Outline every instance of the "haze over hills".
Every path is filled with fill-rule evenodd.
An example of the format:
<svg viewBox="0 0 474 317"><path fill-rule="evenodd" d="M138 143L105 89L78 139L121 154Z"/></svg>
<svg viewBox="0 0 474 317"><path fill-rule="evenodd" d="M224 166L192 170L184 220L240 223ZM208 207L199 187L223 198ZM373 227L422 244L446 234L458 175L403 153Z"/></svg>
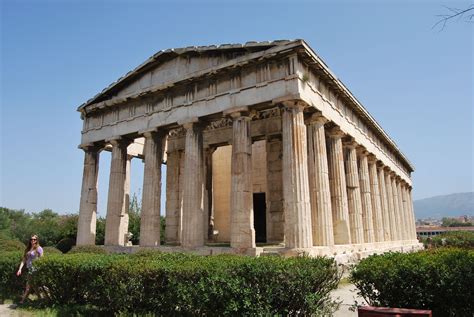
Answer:
<svg viewBox="0 0 474 317"><path fill-rule="evenodd" d="M415 214L417 219L422 219L431 218L440 219L444 217L456 217L464 215L473 216L474 214L474 192L468 192L466 193L456 193L448 195L436 196L424 199L414 201Z"/></svg>

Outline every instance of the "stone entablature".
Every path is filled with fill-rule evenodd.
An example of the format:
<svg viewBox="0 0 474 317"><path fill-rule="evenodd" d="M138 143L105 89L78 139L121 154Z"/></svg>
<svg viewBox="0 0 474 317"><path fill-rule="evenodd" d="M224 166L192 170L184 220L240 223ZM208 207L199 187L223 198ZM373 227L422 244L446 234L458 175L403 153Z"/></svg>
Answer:
<svg viewBox="0 0 474 317"><path fill-rule="evenodd" d="M159 246L159 224L156 220L159 214L161 189L161 162L168 164L166 204L166 242L189 248L201 248L208 240L220 242L230 239L231 247L238 250L255 249L256 236L254 227L259 226L257 238L262 240L262 231L267 241L284 243L288 249L308 250L316 246L375 244L390 241L415 241L414 220L410 189L412 166L385 132L303 40L214 47L187 48L161 52L78 108L84 121L81 146L86 152L79 227L78 243L89 245L95 226L98 154L100 148L112 151L111 178L109 188L106 241L107 245L123 245L128 221L127 195L129 195L130 161L131 157L142 157L145 162L143 207L146 223L142 223L143 239L141 246ZM254 203L266 209L263 221L254 224ZM214 197L214 181L229 183L229 192L218 189L219 197ZM219 161L219 155L226 155L227 159ZM218 151L225 146L232 150ZM231 178L220 176L228 172Z"/></svg>

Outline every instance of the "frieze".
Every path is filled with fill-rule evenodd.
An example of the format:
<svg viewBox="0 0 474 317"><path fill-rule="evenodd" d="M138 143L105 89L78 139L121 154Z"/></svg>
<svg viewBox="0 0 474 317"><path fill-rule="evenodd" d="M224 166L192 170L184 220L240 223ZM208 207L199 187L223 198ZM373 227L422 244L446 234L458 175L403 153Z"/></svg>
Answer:
<svg viewBox="0 0 474 317"><path fill-rule="evenodd" d="M210 131L218 129L225 128L232 126L232 122L233 122L232 118L225 117L218 120L210 122L205 129L205 131Z"/></svg>
<svg viewBox="0 0 474 317"><path fill-rule="evenodd" d="M183 128L185 127L177 127L179 128L171 129L169 132L169 136L172 138L176 138L180 137L185 136L186 132L187 131Z"/></svg>
<svg viewBox="0 0 474 317"><path fill-rule="evenodd" d="M253 118L253 120L258 120L271 118L276 117L280 117L281 115L281 111L279 107L274 107L276 108L267 109L260 111L256 112L256 113Z"/></svg>

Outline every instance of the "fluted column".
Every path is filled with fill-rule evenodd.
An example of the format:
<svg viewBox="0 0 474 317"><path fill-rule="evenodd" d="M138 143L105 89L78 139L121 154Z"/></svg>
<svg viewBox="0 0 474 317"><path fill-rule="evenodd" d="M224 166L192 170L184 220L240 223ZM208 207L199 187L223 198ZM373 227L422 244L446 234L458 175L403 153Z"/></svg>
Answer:
<svg viewBox="0 0 474 317"><path fill-rule="evenodd" d="M380 194L378 177L377 172L376 160L375 156L372 155L368 157L369 176L370 180L371 196L372 210L374 233L375 241L380 242L384 241L383 226L382 212L381 203L381 198Z"/></svg>
<svg viewBox="0 0 474 317"><path fill-rule="evenodd" d="M253 214L252 165L252 142L250 132L250 117L244 113L240 112L230 113L233 120L232 156L231 161L231 248L242 249L255 248L255 235Z"/></svg>
<svg viewBox="0 0 474 317"><path fill-rule="evenodd" d="M100 148L93 145L81 148L85 151L82 186L79 213L77 236L76 245L95 245L96 228L97 206L97 200L98 188L97 183L98 179L99 157Z"/></svg>
<svg viewBox="0 0 474 317"><path fill-rule="evenodd" d="M338 128L334 128L329 131L328 158L329 174L331 193L331 199L333 216L334 236L335 244L351 244L350 223L348 209L347 192L345 175L343 149L341 139L345 134Z"/></svg>
<svg viewBox="0 0 474 317"><path fill-rule="evenodd" d="M328 121L321 114L315 114L307 121L308 153L308 169L311 207L313 245L320 246L330 246L334 245L334 239L330 190L326 143L325 131L324 124Z"/></svg>
<svg viewBox="0 0 474 317"><path fill-rule="evenodd" d="M382 217L383 225L383 233L384 241L390 241L391 239L389 211L388 199L387 194L385 176L383 164L379 164L377 168L378 180L379 186L379 190L381 198L380 202L381 202Z"/></svg>
<svg viewBox="0 0 474 317"><path fill-rule="evenodd" d="M204 227L204 216L203 193L204 189L203 176L203 144L201 128L194 122L183 124L186 131L185 149L183 195L183 210L182 233L182 239L181 243L183 247L193 248L204 246L204 237L203 233Z"/></svg>
<svg viewBox="0 0 474 317"><path fill-rule="evenodd" d="M127 163L128 159L127 154L127 147L130 143L130 141L122 139L111 140L112 148L111 167L110 172L108 196L106 221L105 234L105 245L124 245L125 241L123 226L123 218L128 215L128 200L125 195L127 188Z"/></svg>
<svg viewBox="0 0 474 317"><path fill-rule="evenodd" d="M396 176L394 172L392 172L391 175L391 179L392 193L394 208L394 214L396 238L398 240L402 240L403 238L401 222L400 211L399 201L398 196L398 192L395 178Z"/></svg>
<svg viewBox="0 0 474 317"><path fill-rule="evenodd" d="M401 188L405 212L404 214L406 218L407 230L406 240L411 240L412 238L412 229L413 225L412 221L411 212L409 208L408 198L407 191L407 185L404 181L401 186Z"/></svg>
<svg viewBox="0 0 474 317"><path fill-rule="evenodd" d="M408 227L406 223L405 211L404 206L402 193L401 188L401 182L399 177L397 177L396 180L396 187L397 191L399 208L399 213L401 230L401 240L406 240L407 238L407 231Z"/></svg>
<svg viewBox="0 0 474 317"><path fill-rule="evenodd" d="M359 163L359 176L361 193L362 205L362 213L364 232L364 239L365 243L371 243L375 241L373 222L372 202L370 184L368 164L368 152L364 150L360 150Z"/></svg>
<svg viewBox="0 0 474 317"><path fill-rule="evenodd" d="M359 176L357 162L357 143L353 141L343 143L346 148L345 159L346 179L347 187L348 209L350 222L351 240L352 244L360 244L364 243L364 236L362 212L362 204L361 197Z"/></svg>
<svg viewBox="0 0 474 317"><path fill-rule="evenodd" d="M408 203L412 220L413 225L412 228L412 232L411 236L412 240L416 240L417 239L416 224L416 218L413 205L412 192L412 191L411 187L407 187Z"/></svg>
<svg viewBox="0 0 474 317"><path fill-rule="evenodd" d="M140 246L160 246L160 224L161 190L161 166L163 158L163 133L159 132L147 132L143 134L145 138L144 153L144 168L143 185L142 204L140 228Z"/></svg>
<svg viewBox="0 0 474 317"><path fill-rule="evenodd" d="M385 168L384 171L385 180L386 184L387 198L389 214L390 230L390 241L394 241L398 240L397 230L395 212L395 206L393 196L392 181L390 173L388 169L389 168Z"/></svg>
<svg viewBox="0 0 474 317"><path fill-rule="evenodd" d="M285 246L288 248L311 248L313 244L312 234L311 213L308 176L307 159L307 144L306 127L304 123L303 110L303 106L292 102L284 103L282 119L283 171L283 190L285 218Z"/></svg>
<svg viewBox="0 0 474 317"><path fill-rule="evenodd" d="M166 207L165 224L166 222L165 231L165 240L167 244L176 244L180 243L181 239L182 220L183 184L182 180L184 175L180 172L183 170L184 160L184 151L174 150L167 153L166 186Z"/></svg>

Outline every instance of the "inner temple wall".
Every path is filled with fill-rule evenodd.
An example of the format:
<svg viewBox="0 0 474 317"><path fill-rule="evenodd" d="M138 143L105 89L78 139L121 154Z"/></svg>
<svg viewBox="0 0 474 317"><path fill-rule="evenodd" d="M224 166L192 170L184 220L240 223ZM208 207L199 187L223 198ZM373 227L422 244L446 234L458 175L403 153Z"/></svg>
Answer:
<svg viewBox="0 0 474 317"><path fill-rule="evenodd" d="M222 146L217 148L212 157L213 198L214 220L214 231L219 233L215 236L214 241L219 242L230 242L230 216L231 176L231 167L232 145ZM267 181L266 144L266 140L257 141L252 144L252 167L253 193L264 193L268 196L267 189Z"/></svg>

